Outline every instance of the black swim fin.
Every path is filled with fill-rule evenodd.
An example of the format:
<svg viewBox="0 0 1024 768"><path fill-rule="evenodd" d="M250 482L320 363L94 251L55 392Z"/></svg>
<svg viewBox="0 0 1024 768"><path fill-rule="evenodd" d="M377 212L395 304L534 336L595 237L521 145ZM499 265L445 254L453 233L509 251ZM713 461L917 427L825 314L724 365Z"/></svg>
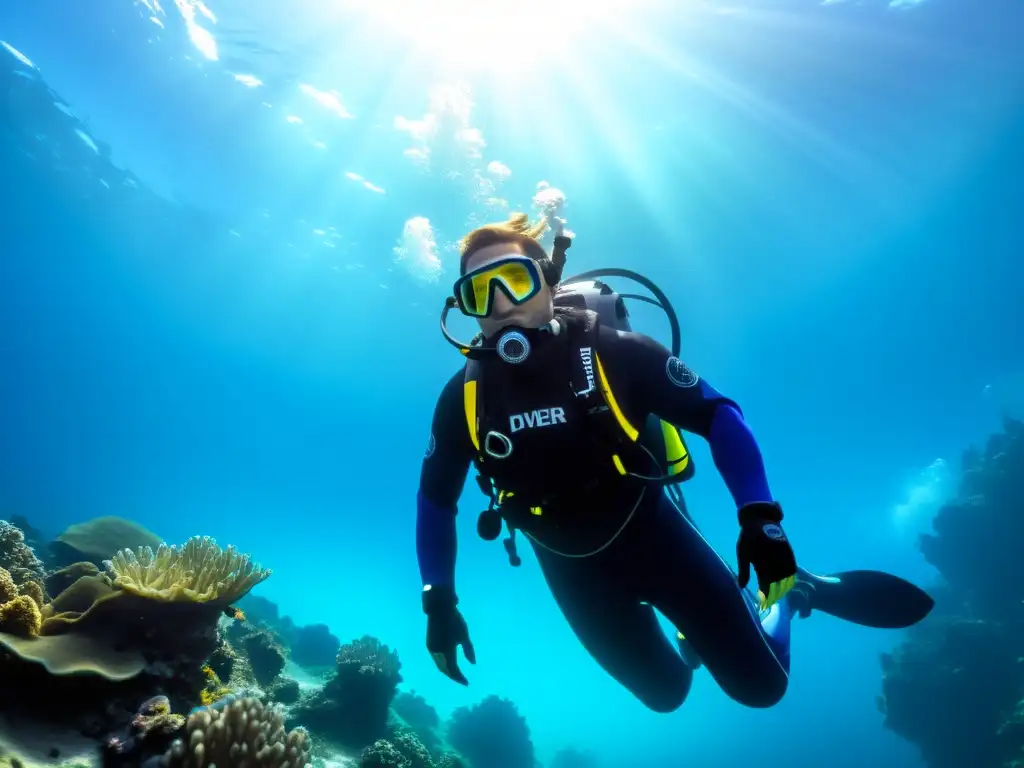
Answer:
<svg viewBox="0 0 1024 768"><path fill-rule="evenodd" d="M792 607L803 617L816 610L862 626L887 629L905 628L918 623L928 615L934 606L934 600L923 590L902 578L880 571L860 570L840 572L826 576L814 575L801 568L798 572L797 582L790 594Z"/></svg>

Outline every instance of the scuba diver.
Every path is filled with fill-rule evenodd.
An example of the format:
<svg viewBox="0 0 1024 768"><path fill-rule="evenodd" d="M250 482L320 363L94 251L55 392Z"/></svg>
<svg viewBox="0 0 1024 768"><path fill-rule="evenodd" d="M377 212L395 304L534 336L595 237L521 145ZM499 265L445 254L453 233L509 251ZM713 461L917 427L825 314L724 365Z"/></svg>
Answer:
<svg viewBox="0 0 1024 768"><path fill-rule="evenodd" d="M799 567L783 526L783 508L771 493L759 448L738 405L680 360L680 326L668 298L649 280L628 270L605 268L562 280L569 239L557 217L552 255L537 242L549 223L530 224L525 214L513 214L508 221L475 229L461 243L460 276L441 316L442 334L465 356L465 364L445 385L436 404L417 497L416 539L427 625L427 647L440 671L459 684L469 684L458 664L458 647L470 663L477 663L455 588L457 506L471 463L490 505L477 519L478 535L492 541L507 527L504 545L512 565L519 565L515 534L521 531L532 546L549 589L576 636L597 663L647 707L660 713L676 710L688 695L694 670L704 666L730 698L748 707L770 707L780 701L788 686L790 619L819 611L865 626L902 629L923 620L934 604L925 592L901 578L877 571L852 571L819 577ZM699 435L709 442L713 461L736 503L738 574L711 548L687 513L680 486L695 470L681 430ZM624 298L646 300L664 309L672 327L672 349L630 329ZM479 322L480 332L469 344L458 341L447 331L446 315L454 308ZM616 293L597 277L629 278L647 287L656 299ZM654 611L660 612L678 631L674 640L664 633ZM758 595L747 586L754 571Z"/></svg>

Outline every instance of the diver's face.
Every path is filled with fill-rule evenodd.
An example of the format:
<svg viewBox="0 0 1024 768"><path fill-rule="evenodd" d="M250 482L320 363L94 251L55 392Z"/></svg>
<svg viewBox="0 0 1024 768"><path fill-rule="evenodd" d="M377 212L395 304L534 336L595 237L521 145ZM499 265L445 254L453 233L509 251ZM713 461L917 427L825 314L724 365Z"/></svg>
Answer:
<svg viewBox="0 0 1024 768"><path fill-rule="evenodd" d="M553 316L552 294L546 283L542 280L539 292L523 303L515 306L502 290L495 291L491 312L487 317L477 318L483 335L489 337L507 326L513 325L528 328L539 328L552 320ZM499 243L482 248L471 255L466 264L466 273L507 257L511 254L526 255L519 244Z"/></svg>

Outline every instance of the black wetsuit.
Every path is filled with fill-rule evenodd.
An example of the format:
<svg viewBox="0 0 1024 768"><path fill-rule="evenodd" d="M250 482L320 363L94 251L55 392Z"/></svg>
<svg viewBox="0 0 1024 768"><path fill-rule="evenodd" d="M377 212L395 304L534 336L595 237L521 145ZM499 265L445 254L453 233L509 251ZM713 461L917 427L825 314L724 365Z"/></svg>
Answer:
<svg viewBox="0 0 1024 768"><path fill-rule="evenodd" d="M536 520L524 513L514 522L529 538L552 593L579 640L598 663L648 707L663 712L678 708L689 691L693 672L658 624L654 608L675 625L725 692L740 703L754 707L770 707L782 698L788 683L788 629L783 643L766 632L734 573L656 483L616 477L561 500ZM712 388L661 345L647 336L601 327L595 346L617 404L631 424L643 424L649 413L709 441L715 462L738 506L771 499L760 453L735 403ZM423 584L454 584L456 506L476 451L470 437L463 397L464 371L458 371L443 389L434 412L431 439L423 462L418 503L417 544ZM568 340L553 339L519 367L492 361L504 386L500 395L506 412L510 396L515 415L502 414L517 452L535 459L528 472L574 473L573 447L599 443L587 418L571 408L551 408L550 381L580 349ZM484 380L484 399L494 400L493 376Z"/></svg>

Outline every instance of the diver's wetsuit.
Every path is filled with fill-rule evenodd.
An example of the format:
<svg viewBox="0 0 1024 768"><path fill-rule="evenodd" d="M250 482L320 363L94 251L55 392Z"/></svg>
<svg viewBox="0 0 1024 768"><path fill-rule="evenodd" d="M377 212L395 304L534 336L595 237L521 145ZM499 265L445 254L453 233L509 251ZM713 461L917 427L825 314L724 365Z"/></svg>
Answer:
<svg viewBox="0 0 1024 768"><path fill-rule="evenodd" d="M537 541L554 542L559 552L566 529L531 531L528 525L516 524L529 535L549 587L577 637L598 663L651 709L664 712L678 708L688 693L693 673L659 625L652 605L679 629L724 691L738 702L754 707L770 707L781 699L788 684L788 616L782 621L773 613L774 630L763 628L746 592L738 586L736 576L657 484L647 483L635 514L612 543L594 555L570 557L555 553ZM643 335L600 327L597 348L617 403L630 422L642 425L649 413L709 441L713 458L737 505L771 500L760 452L736 405L693 374L662 345ZM468 432L463 399L464 372L460 370L444 387L434 412L430 444L423 462L418 500L417 547L423 583L454 585L456 546L455 512L475 450ZM592 542L607 542L635 501L641 481L616 479L626 490L604 488L577 498L546 518L569 521L569 529L608 517L614 522ZM516 387L529 391L530 376L550 376L552 360L532 359L519 366L506 366L507 376L519 377ZM554 439L557 430L587 430L586 424L569 414L565 421L534 429L537 438ZM573 456L564 456L560 471L571 471ZM538 443L526 449L532 457Z"/></svg>

